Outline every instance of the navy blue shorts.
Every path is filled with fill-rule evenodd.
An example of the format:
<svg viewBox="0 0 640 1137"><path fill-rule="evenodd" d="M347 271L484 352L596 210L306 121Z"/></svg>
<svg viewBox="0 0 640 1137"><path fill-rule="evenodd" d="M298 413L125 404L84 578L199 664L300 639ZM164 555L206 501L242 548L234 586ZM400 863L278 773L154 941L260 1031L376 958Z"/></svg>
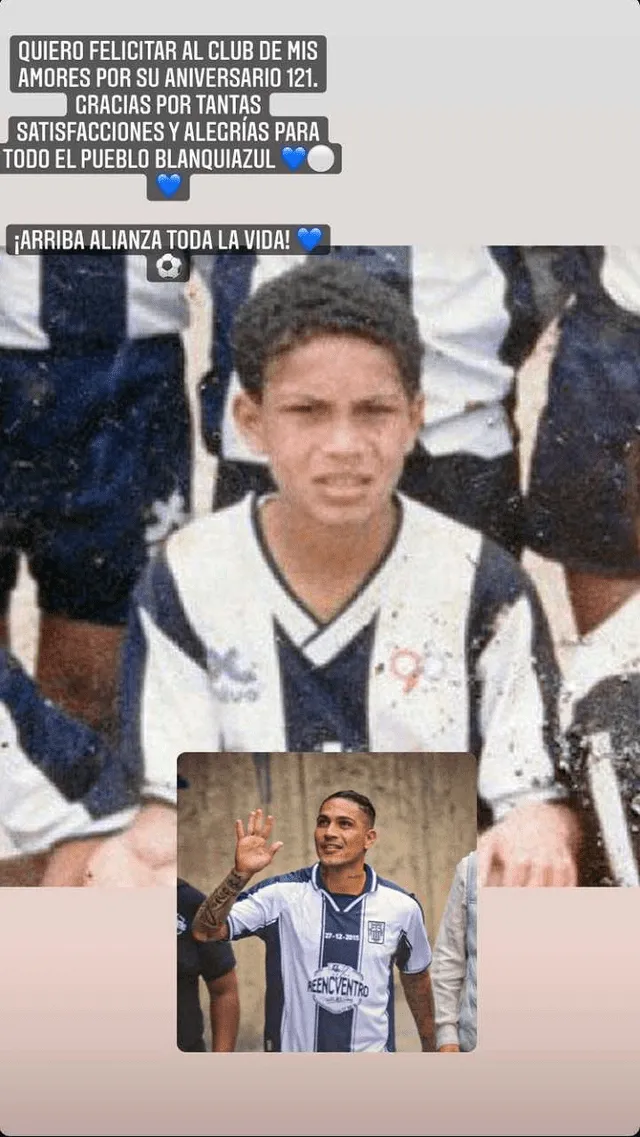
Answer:
<svg viewBox="0 0 640 1137"><path fill-rule="evenodd" d="M0 350L0 420L3 442L0 454L0 611L6 612L17 575L18 554L24 552L38 586L39 606L44 612L113 627L126 622L130 593L152 547L185 519L190 507L191 423L184 377L184 355L179 335L128 341L118 349L77 355Z"/></svg>
<svg viewBox="0 0 640 1137"><path fill-rule="evenodd" d="M640 321L605 299L600 303L579 301L563 318L559 343L550 371L548 404L541 417L533 457L529 492L525 505L525 540L533 550L575 571L613 577L632 577L640 574L640 551L637 534L640 427Z"/></svg>

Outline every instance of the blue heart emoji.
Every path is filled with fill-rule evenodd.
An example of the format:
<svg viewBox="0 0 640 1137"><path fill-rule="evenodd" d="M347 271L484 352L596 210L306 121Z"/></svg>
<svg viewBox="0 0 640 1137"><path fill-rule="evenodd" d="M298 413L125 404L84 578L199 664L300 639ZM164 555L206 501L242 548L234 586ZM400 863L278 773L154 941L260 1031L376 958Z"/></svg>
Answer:
<svg viewBox="0 0 640 1137"><path fill-rule="evenodd" d="M318 245L322 238L322 231L317 226L309 230L305 227L302 227L297 230L297 235L298 239L307 252L310 252Z"/></svg>
<svg viewBox="0 0 640 1137"><path fill-rule="evenodd" d="M292 171L298 168L304 160L307 152L305 148L301 146L297 147L295 150L288 146L281 149L281 154L282 158Z"/></svg>
<svg viewBox="0 0 640 1137"><path fill-rule="evenodd" d="M156 176L156 183L163 194L167 197L173 196L180 187L182 179L179 173L174 173L170 175L161 173Z"/></svg>

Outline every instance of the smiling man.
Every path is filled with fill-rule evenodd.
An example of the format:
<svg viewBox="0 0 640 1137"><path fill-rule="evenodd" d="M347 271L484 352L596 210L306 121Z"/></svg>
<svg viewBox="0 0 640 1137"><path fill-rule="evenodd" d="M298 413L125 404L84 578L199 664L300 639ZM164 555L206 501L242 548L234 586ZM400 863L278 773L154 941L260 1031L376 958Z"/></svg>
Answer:
<svg viewBox="0 0 640 1137"><path fill-rule="evenodd" d="M262 285L239 312L234 328L236 365L242 388L235 401L236 420L249 444L268 458L278 492L260 497L251 494L238 504L194 522L169 539L136 591L124 661L122 702L124 759L143 772L142 795L149 801L130 833L99 850L89 869L92 884L111 879L109 859L131 860L131 883L149 842L153 861L175 857L175 761L180 752L238 751L471 752L477 756L481 841L479 874L491 884L573 885L575 824L556 774L560 755L556 700L559 678L546 622L531 582L509 554L481 535L396 492L406 456L411 452L424 415L421 380L424 349L410 305L394 290L352 263L311 261Z"/></svg>
<svg viewBox="0 0 640 1137"><path fill-rule="evenodd" d="M320 806L314 834L318 862L311 867L262 881L247 892L242 891L252 876L269 865L283 843L268 844L274 819L258 809L250 814L246 834L242 821L237 821L235 867L198 909L191 929L195 940L235 940L255 934L264 940L266 949L265 1051L395 1051L393 965L399 967L402 985L425 1052L434 1050L433 1004L428 969L432 957L420 906L414 895L379 877L364 859L376 839L374 806L366 796L350 790L331 794Z"/></svg>

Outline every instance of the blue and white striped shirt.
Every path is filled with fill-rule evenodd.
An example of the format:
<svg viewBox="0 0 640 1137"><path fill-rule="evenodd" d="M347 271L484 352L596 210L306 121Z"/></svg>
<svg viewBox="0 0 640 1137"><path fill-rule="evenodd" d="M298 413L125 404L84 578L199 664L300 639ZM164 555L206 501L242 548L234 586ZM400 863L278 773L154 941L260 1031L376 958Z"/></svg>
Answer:
<svg viewBox="0 0 640 1137"><path fill-rule="evenodd" d="M133 767L143 768L146 794L176 800L175 759L180 752L238 751L471 752L479 758L478 790L494 821L520 802L558 797L555 762L559 756L556 700L559 677L544 616L530 581L510 555L478 534L400 495L402 520L393 548L350 601L330 622L320 623L290 591L261 540L255 500L250 495L235 506L192 522L170 537L163 553L150 565L135 594L125 656L122 706L125 754Z"/></svg>
<svg viewBox="0 0 640 1137"><path fill-rule="evenodd" d="M17 256L0 251L0 350L39 351L56 350L61 354L89 354L98 349L116 348L126 340L181 333L188 323L188 307L184 284L146 281L146 256L119 254L52 254ZM205 279L210 277L213 257L194 258Z"/></svg>
<svg viewBox="0 0 640 1137"><path fill-rule="evenodd" d="M393 969L395 964L403 973L421 973L431 964L431 951L420 906L415 896L379 876L367 865L365 890L358 896L330 893L324 888L319 864L307 868L260 882L237 899L228 918L230 938L236 940L253 934L263 939L266 949L265 1050L288 1052L318 1052L395 1051Z"/></svg>

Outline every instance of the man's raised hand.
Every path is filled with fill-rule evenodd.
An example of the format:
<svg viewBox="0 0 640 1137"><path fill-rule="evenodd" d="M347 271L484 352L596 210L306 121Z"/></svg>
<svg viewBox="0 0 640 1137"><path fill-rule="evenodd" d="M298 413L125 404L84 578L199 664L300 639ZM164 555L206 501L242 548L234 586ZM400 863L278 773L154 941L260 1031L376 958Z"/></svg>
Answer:
<svg viewBox="0 0 640 1137"><path fill-rule="evenodd" d="M237 841L236 845L235 866L237 872L247 877L251 876L267 867L284 843L280 841L268 846L268 842L274 823L274 818L269 814L263 821L263 811L258 808L250 813L248 820L246 834L242 820L237 820L235 824Z"/></svg>

